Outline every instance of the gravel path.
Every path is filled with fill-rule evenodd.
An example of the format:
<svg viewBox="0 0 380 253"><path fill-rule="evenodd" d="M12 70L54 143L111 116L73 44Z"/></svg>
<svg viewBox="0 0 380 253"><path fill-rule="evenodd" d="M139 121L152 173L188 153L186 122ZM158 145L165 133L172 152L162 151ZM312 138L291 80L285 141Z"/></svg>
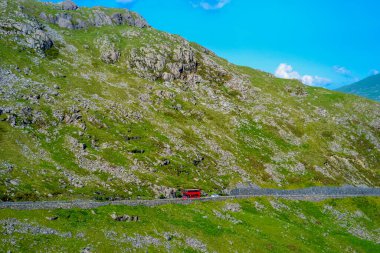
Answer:
<svg viewBox="0 0 380 253"><path fill-rule="evenodd" d="M76 208L87 209L110 205L117 205L136 206L140 205L147 206L155 206L169 204L188 204L196 202L223 201L233 199L239 199L264 196L262 197L273 197L311 201L318 201L329 198L338 198L361 197L376 196L380 197L380 188L339 187L315 187L296 190L285 190L263 189L244 188L232 190L231 192L231 196L209 197L198 199L165 199L143 200L133 200L107 201L103 202L88 200L66 201L50 201L28 202L0 202L0 209L34 210L41 209L67 209Z"/></svg>

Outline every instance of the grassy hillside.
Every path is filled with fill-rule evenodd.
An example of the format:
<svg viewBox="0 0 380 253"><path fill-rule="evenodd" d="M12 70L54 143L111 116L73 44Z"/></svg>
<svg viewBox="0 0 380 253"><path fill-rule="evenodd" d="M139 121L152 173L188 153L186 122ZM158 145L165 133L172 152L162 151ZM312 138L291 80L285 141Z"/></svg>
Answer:
<svg viewBox="0 0 380 253"><path fill-rule="evenodd" d="M221 202L198 203L189 205L169 205L151 208L147 207L134 207L112 206L89 210L22 211L0 210L0 227L2 251L21 252L25 251L66 252L132 252L276 252L379 252L379 232L380 220L379 213L380 203L378 198L361 198L334 200L327 200L320 202L308 202L273 199L254 198L225 203ZM118 215L131 215L140 217L138 222L116 221L111 218L114 213Z"/></svg>
<svg viewBox="0 0 380 253"><path fill-rule="evenodd" d="M342 87L337 90L342 92L354 94L374 100L380 102L380 74L377 74L364 79L360 81L353 84Z"/></svg>
<svg viewBox="0 0 380 253"><path fill-rule="evenodd" d="M95 9L62 10L59 5L43 4L32 0L2 1L0 24L0 196L2 200L71 199L81 198L104 199L169 196L178 188L201 188L207 192L221 192L240 183L251 183L264 187L293 188L316 185L357 185L380 186L380 104L354 96L303 85L299 81L278 79L267 73L231 64L204 48L181 38L146 26L136 26L137 21L142 22L134 13L134 24L116 24L109 16L125 10L99 8ZM76 26L82 20L85 27Z"/></svg>

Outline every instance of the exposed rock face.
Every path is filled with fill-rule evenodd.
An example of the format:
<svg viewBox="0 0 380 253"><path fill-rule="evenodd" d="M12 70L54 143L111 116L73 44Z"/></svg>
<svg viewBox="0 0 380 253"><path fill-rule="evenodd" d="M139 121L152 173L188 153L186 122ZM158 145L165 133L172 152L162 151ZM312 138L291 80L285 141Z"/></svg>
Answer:
<svg viewBox="0 0 380 253"><path fill-rule="evenodd" d="M196 73L198 64L193 49L190 47L179 47L171 51L170 49L158 50L151 47L144 47L136 49L136 48L131 50L129 57L127 61L127 66L131 69L135 70L140 76L152 80L156 80L161 78L167 81L171 81L177 79L185 79L193 73Z"/></svg>
<svg viewBox="0 0 380 253"><path fill-rule="evenodd" d="M111 16L112 21L116 24L118 25L127 24L131 26L133 26L141 28L149 27L149 26L145 19L144 19L139 15L135 13L129 12L131 11L126 10L125 13L116 13Z"/></svg>
<svg viewBox="0 0 380 253"><path fill-rule="evenodd" d="M65 0L65 1L61 3L61 6L62 10L77 10L78 8L78 7L73 1L69 0Z"/></svg>
<svg viewBox="0 0 380 253"><path fill-rule="evenodd" d="M110 16L108 15L100 9L94 9L88 19L84 20L77 14L70 12L71 13L64 12L58 13L54 15L42 12L39 17L44 20L50 23L59 25L60 27L68 29L84 29L93 26L98 27L110 25L128 25L140 28L145 28L149 27L149 25L144 18L137 14L128 10L123 13L115 13ZM72 6L72 9L62 9L65 10L74 10ZM66 1L69 2L73 3L70 1Z"/></svg>
<svg viewBox="0 0 380 253"><path fill-rule="evenodd" d="M176 190L175 188L171 188L163 186L152 185L152 189L155 194L156 198L164 196L162 197L166 198L175 198L175 194Z"/></svg>
<svg viewBox="0 0 380 253"><path fill-rule="evenodd" d="M92 17L91 22L94 26L99 27L107 25L111 25L113 24L111 18L108 16L103 12L99 10L94 10L93 13L93 19Z"/></svg>
<svg viewBox="0 0 380 253"><path fill-rule="evenodd" d="M42 19L48 22L53 24L57 24L59 27L69 29L84 29L86 28L90 25L78 18L73 19L73 16L67 13L60 13L55 15L49 14L43 12L38 16Z"/></svg>
<svg viewBox="0 0 380 253"><path fill-rule="evenodd" d="M57 23L59 27L64 28L70 29L74 29L73 22L72 24L72 19L71 15L67 14L65 14L61 13L60 15L56 16L57 20L56 23Z"/></svg>
<svg viewBox="0 0 380 253"><path fill-rule="evenodd" d="M97 41L98 45L101 55L101 60L106 63L110 64L115 63L117 62L120 56L120 52L116 49L115 44L110 41L108 37L103 37Z"/></svg>
<svg viewBox="0 0 380 253"><path fill-rule="evenodd" d="M45 51L49 49L53 46L53 41L49 37L45 31L42 25L36 21L32 20L28 20L25 22L18 22L14 20L9 20L1 21L0 19L0 34L11 36L18 35L22 35L23 39L16 38L15 36L15 40L19 43L30 48L34 49L38 51Z"/></svg>

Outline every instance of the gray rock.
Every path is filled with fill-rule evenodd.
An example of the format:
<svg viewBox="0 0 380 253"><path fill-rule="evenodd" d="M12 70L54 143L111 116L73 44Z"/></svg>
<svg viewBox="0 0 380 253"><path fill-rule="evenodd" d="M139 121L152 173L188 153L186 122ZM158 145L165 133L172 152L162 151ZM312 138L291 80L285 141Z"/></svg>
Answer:
<svg viewBox="0 0 380 253"><path fill-rule="evenodd" d="M128 25L137 27L142 28L150 27L146 20L142 17L136 13L127 10L123 13L115 13L109 17L106 13L99 9L92 10L92 15L87 19L83 20L78 18L77 17L73 23L73 16L68 13L60 13L55 15L49 14L43 12L38 16L42 19L50 23L54 24L58 24L60 27L70 29L85 29L91 26L99 27L109 25ZM73 10L78 8L73 2L69 1L65 1L62 5L66 5L65 10Z"/></svg>
<svg viewBox="0 0 380 253"><path fill-rule="evenodd" d="M47 220L53 221L58 219L58 216L55 216L51 217L46 217Z"/></svg>
<svg viewBox="0 0 380 253"><path fill-rule="evenodd" d="M31 37L27 38L26 42L27 41L31 48L38 49L45 51L53 47L53 42L47 35L44 31L40 30L36 30L32 35Z"/></svg>
<svg viewBox="0 0 380 253"><path fill-rule="evenodd" d="M8 235L18 234L45 235L55 235L64 238L71 238L72 236L71 232L63 233L51 228L43 227L35 225L32 225L24 222L20 222L19 220L13 218L11 219L0 220L0 224L3 229L4 233Z"/></svg>
<svg viewBox="0 0 380 253"><path fill-rule="evenodd" d="M57 23L59 27L64 28L70 29L74 29L74 27L72 21L72 16L68 14L64 13L62 13L57 15Z"/></svg>
<svg viewBox="0 0 380 253"><path fill-rule="evenodd" d="M174 80L174 75L170 73L165 72L162 74L162 78L165 82L166 81L170 82Z"/></svg>
<svg viewBox="0 0 380 253"><path fill-rule="evenodd" d="M120 56L120 54L117 50L113 48L109 48L108 50L103 51L101 55L101 59L106 63L116 63L118 60Z"/></svg>
<svg viewBox="0 0 380 253"><path fill-rule="evenodd" d="M123 215L116 215L114 212L112 215L111 213L111 218L116 221L126 221L135 222L139 221L139 217L137 216L130 216L125 214Z"/></svg>
<svg viewBox="0 0 380 253"><path fill-rule="evenodd" d="M111 64L116 63L120 57L120 53L116 48L114 44L114 43L111 42L108 37L103 37L97 40L98 47L100 51L101 56L101 60L106 63Z"/></svg>
<svg viewBox="0 0 380 253"><path fill-rule="evenodd" d="M99 27L107 25L112 25L112 19L102 11L98 10L94 10L93 12L93 16L92 23L93 25Z"/></svg>
<svg viewBox="0 0 380 253"><path fill-rule="evenodd" d="M73 1L69 0L65 0L65 1L61 3L61 6L62 10L77 10L79 8Z"/></svg>
<svg viewBox="0 0 380 253"><path fill-rule="evenodd" d="M186 238L186 244L193 249L198 251L201 252L208 252L207 249L206 245L202 242L194 238L190 237Z"/></svg>
<svg viewBox="0 0 380 253"><path fill-rule="evenodd" d="M80 143L79 145L80 149L85 150L87 147L88 146L84 143Z"/></svg>
<svg viewBox="0 0 380 253"><path fill-rule="evenodd" d="M15 186L18 186L19 184L19 180L17 179L13 179L15 180L10 180L10 182L9 183Z"/></svg>
<svg viewBox="0 0 380 253"><path fill-rule="evenodd" d="M149 27L149 25L145 19L136 13L134 13L128 10L126 10L125 13L113 13L115 14L111 15L111 18L114 24L119 25L127 24L131 26L139 27L140 28L144 28Z"/></svg>
<svg viewBox="0 0 380 253"><path fill-rule="evenodd" d="M166 166L170 164L170 160L166 159L162 161L161 162L161 166Z"/></svg>
<svg viewBox="0 0 380 253"><path fill-rule="evenodd" d="M240 212L241 210L241 206L237 203L227 203L224 208L223 210L226 211L236 212Z"/></svg>
<svg viewBox="0 0 380 253"><path fill-rule="evenodd" d="M39 17L44 20L47 21L49 21L49 18L47 14L43 12L41 13L40 13Z"/></svg>
<svg viewBox="0 0 380 253"><path fill-rule="evenodd" d="M75 23L77 24L74 25L74 29L84 29L88 28L88 24L84 21L82 21L82 20L78 18Z"/></svg>
<svg viewBox="0 0 380 253"><path fill-rule="evenodd" d="M81 250L81 253L91 253L92 251L91 252L91 247L89 246L86 247Z"/></svg>
<svg viewBox="0 0 380 253"><path fill-rule="evenodd" d="M20 44L36 50L37 51L41 52L45 51L53 46L53 42L44 30L44 28L38 21L34 20L17 21L10 19L9 20L0 22L0 34L3 28L6 30L6 35L23 35L14 41Z"/></svg>
<svg viewBox="0 0 380 253"><path fill-rule="evenodd" d="M131 69L135 70L138 75L149 80L156 80L160 78L166 81L170 81L178 79L185 79L192 74L196 73L198 64L194 52L191 47L187 47L179 47L172 51L168 48L155 49L154 47L147 47L135 48L130 51L130 54L127 60L127 66ZM170 73L163 70L168 69Z"/></svg>

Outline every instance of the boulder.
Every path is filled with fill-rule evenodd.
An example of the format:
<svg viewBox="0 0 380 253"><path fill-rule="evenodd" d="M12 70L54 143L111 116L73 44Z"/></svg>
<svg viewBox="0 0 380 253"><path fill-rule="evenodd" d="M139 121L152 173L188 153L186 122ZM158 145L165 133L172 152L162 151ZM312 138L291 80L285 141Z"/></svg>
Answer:
<svg viewBox="0 0 380 253"><path fill-rule="evenodd" d="M141 16L128 10L127 10L123 13L115 13L112 15L111 16L111 20L112 20L114 24L119 25L127 24L131 26L139 27L140 28L144 28L149 27L149 25L145 19Z"/></svg>
<svg viewBox="0 0 380 253"><path fill-rule="evenodd" d="M29 46L30 47L34 49L45 51L49 49L53 46L53 42L44 31L40 30L35 30L33 34L29 37L27 37L26 41Z"/></svg>
<svg viewBox="0 0 380 253"><path fill-rule="evenodd" d="M112 19L102 11L98 10L94 10L93 12L93 16L92 23L94 26L99 27L107 25L112 25Z"/></svg>
<svg viewBox="0 0 380 253"><path fill-rule="evenodd" d="M74 29L74 27L72 21L71 21L72 19L71 15L67 14L62 14L62 13L57 16L57 23L59 27L64 28L70 29Z"/></svg>
<svg viewBox="0 0 380 253"><path fill-rule="evenodd" d="M79 8L73 1L69 0L65 0L65 1L61 3L61 6L62 10L77 10Z"/></svg>
<svg viewBox="0 0 380 253"><path fill-rule="evenodd" d="M116 63L118 60L120 56L120 54L116 49L112 48L107 50L106 50L101 53L101 58L104 62L109 64Z"/></svg>
<svg viewBox="0 0 380 253"><path fill-rule="evenodd" d="M58 219L58 216L55 216L51 217L46 217L47 220L53 221Z"/></svg>
<svg viewBox="0 0 380 253"><path fill-rule="evenodd" d="M111 213L111 218L116 221L122 221L122 222L124 221L135 222L139 221L139 216L130 216L126 214L122 215L118 215L114 213L112 215Z"/></svg>
<svg viewBox="0 0 380 253"><path fill-rule="evenodd" d="M47 34L44 30L43 26L38 22L34 20L30 20L23 22L18 22L15 20L9 20L0 24L0 31L3 27L8 30L8 35L22 35L22 39L17 41L24 46L34 49L37 51L45 51L49 49L53 46L53 42L51 38Z"/></svg>
<svg viewBox="0 0 380 253"><path fill-rule="evenodd" d="M225 211L236 212L240 212L241 210L241 206L237 203L227 203L223 209Z"/></svg>
<svg viewBox="0 0 380 253"><path fill-rule="evenodd" d="M120 57L120 53L116 48L114 44L114 43L111 42L108 37L102 37L95 42L97 42L97 46L99 49L100 53L100 57L102 61L108 64L112 64L117 62Z"/></svg>

